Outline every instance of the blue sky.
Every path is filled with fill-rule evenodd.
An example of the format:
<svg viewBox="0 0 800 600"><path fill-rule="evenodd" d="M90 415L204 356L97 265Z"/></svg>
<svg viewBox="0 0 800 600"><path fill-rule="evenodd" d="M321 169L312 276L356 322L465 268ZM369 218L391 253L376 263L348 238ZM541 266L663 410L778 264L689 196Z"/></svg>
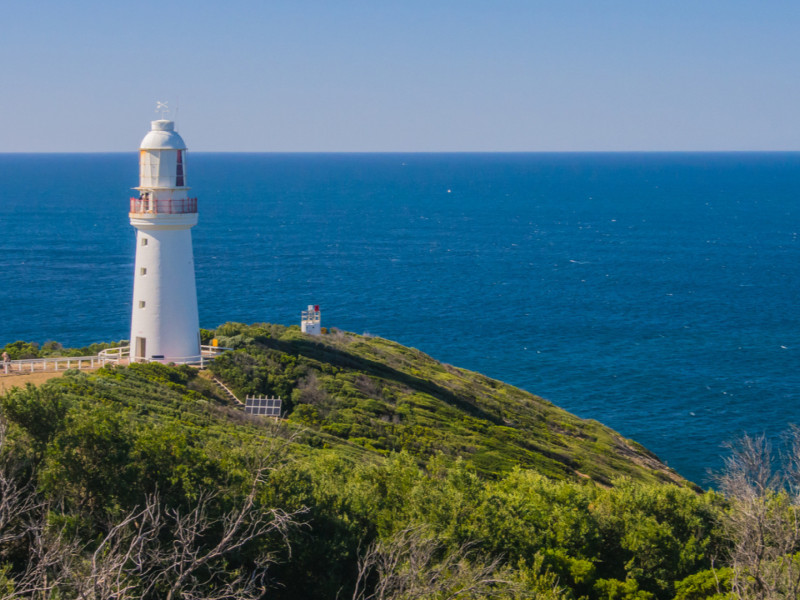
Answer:
<svg viewBox="0 0 800 600"><path fill-rule="evenodd" d="M800 150L800 1L564 0L293 1L273 0L90 2L4 0L0 11L0 152L64 152L129 151L139 145L160 99L177 108L177 125L192 151L604 151L655 150Z"/></svg>

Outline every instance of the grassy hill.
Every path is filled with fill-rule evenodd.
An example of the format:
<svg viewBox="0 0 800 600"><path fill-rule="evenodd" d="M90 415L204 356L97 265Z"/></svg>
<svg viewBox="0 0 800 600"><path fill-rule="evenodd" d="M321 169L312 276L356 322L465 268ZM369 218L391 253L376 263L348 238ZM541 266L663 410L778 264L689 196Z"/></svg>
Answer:
<svg viewBox="0 0 800 600"><path fill-rule="evenodd" d="M443 364L418 351L383 339L338 332L312 339L291 326L226 324L203 335L235 349L214 361L211 373L153 363L103 368L94 373L71 372L36 387L17 388L0 396L0 597L42 597L30 587L45 581L59 598L194 598L363 599L383 588L382 598L542 598L550 600L698 600L714 595L721 573L708 570L727 545L719 529L725 501L714 493L702 493L662 465L651 453L598 423L580 419L531 394L474 373ZM286 418L278 422L244 414L226 400L211 375L221 379L238 394L278 395L285 399Z"/></svg>
<svg viewBox="0 0 800 600"><path fill-rule="evenodd" d="M643 447L593 420L580 419L537 396L485 376L436 361L424 353L381 338L338 332L313 338L300 333L298 328L263 324L250 326L228 323L216 330L221 344L236 349L215 362L211 370L243 397L248 394L281 395L290 422L304 425L311 433L324 433L379 453L406 451L423 461L438 453L451 458L462 457L483 474L498 475L521 465L553 478L587 478L608 485L615 476L626 475L640 481L687 483Z"/></svg>

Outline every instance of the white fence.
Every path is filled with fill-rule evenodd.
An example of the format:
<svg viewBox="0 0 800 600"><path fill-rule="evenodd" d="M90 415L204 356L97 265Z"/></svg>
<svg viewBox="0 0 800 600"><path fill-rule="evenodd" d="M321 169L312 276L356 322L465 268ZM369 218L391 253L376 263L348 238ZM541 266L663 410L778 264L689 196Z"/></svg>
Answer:
<svg viewBox="0 0 800 600"><path fill-rule="evenodd" d="M37 359L26 359L7 361L0 363L3 374L22 374L40 372L49 372L73 369L91 369L103 366L110 362L116 362L116 360L98 356L66 357L52 357Z"/></svg>
<svg viewBox="0 0 800 600"><path fill-rule="evenodd" d="M232 349L213 346L203 345L201 348L201 354L192 356L180 357L158 357L142 358L136 357L130 358L130 351L129 347L123 348L128 352L124 355L133 362L155 362L165 364L186 364L203 368L223 352Z"/></svg>
<svg viewBox="0 0 800 600"><path fill-rule="evenodd" d="M207 345L201 345L201 355L197 355L182 357L151 357L149 358L131 357L130 352L130 346L126 346L104 350L99 354L106 356L109 360L140 362L140 363L155 362L165 364L186 364L202 368L225 351L232 349Z"/></svg>
<svg viewBox="0 0 800 600"><path fill-rule="evenodd" d="M130 360L130 346L123 346L102 350L95 356L69 357L53 357L34 359L24 359L0 362L0 372L7 374L25 374L39 372L51 372L72 369L92 369L104 366L108 364L127 364ZM158 362L166 364L173 363L188 364L203 368L220 354L230 349L211 346L201 346L201 352L200 356L182 357L171 357L167 359L136 359L137 362Z"/></svg>
<svg viewBox="0 0 800 600"><path fill-rule="evenodd" d="M130 350L130 346L122 346L120 347L110 348L102 350L98 353L98 357L105 359L108 362L113 362L117 363L129 359Z"/></svg>

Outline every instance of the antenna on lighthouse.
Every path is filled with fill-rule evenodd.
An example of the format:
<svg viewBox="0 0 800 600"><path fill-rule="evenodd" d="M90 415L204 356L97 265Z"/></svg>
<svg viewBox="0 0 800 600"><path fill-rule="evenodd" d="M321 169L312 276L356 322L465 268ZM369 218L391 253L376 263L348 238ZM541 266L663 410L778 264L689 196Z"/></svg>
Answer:
<svg viewBox="0 0 800 600"><path fill-rule="evenodd" d="M161 116L162 121L165 117L165 112L166 114L169 110L168 106L168 102L165 102L157 101L157 107L155 111L155 112L159 113L160 111L161 115Z"/></svg>

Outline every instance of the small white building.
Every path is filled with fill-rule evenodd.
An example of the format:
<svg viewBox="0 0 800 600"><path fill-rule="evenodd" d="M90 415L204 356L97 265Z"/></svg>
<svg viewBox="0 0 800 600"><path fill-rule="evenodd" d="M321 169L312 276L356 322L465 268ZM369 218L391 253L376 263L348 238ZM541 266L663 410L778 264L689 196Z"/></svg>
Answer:
<svg viewBox="0 0 800 600"><path fill-rule="evenodd" d="M201 352L191 229L198 222L197 199L189 197L186 176L186 145L174 128L173 121L161 119L151 122L151 130L144 138L140 146L140 180L138 197L130 198L130 224L136 228L136 249L131 327L131 360L162 360L166 362L187 363L199 360Z"/></svg>
<svg viewBox="0 0 800 600"><path fill-rule="evenodd" d="M301 312L301 332L316 336L321 335L321 315L319 305L308 305L308 309Z"/></svg>

